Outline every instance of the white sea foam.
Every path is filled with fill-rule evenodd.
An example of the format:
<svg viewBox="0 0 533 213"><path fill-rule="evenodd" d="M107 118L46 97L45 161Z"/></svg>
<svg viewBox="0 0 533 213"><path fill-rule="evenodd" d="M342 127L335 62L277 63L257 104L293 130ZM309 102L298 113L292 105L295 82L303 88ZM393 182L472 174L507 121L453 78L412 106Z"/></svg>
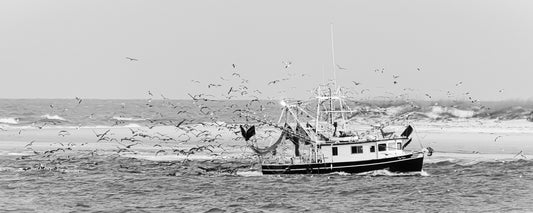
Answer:
<svg viewBox="0 0 533 213"><path fill-rule="evenodd" d="M15 152L11 152L6 154L9 156L22 156L33 155L33 153L27 153Z"/></svg>
<svg viewBox="0 0 533 213"><path fill-rule="evenodd" d="M56 115L44 114L46 115L42 115L41 118L43 118L51 120L55 120L66 121L66 119L59 116L60 115Z"/></svg>
<svg viewBox="0 0 533 213"><path fill-rule="evenodd" d="M430 174L423 170L420 172L420 175L426 177L430 176Z"/></svg>
<svg viewBox="0 0 533 213"><path fill-rule="evenodd" d="M330 173L330 174L342 176L347 176L352 175L350 173L342 172L334 172Z"/></svg>
<svg viewBox="0 0 533 213"><path fill-rule="evenodd" d="M393 106L386 108L386 114L389 115L398 115L404 113L410 109L412 109L412 107L403 105L401 106Z"/></svg>
<svg viewBox="0 0 533 213"><path fill-rule="evenodd" d="M141 128L142 126L138 124L134 123L130 123L132 124L128 124L123 127L130 128Z"/></svg>
<svg viewBox="0 0 533 213"><path fill-rule="evenodd" d="M456 117L461 118L470 118L474 116L474 111L468 110L462 110L451 107L433 106L430 113L428 113L428 116L435 118L444 113L448 113Z"/></svg>
<svg viewBox="0 0 533 213"><path fill-rule="evenodd" d="M10 117L6 118L0 118L0 123L7 124L18 124L19 122L19 118L15 118Z"/></svg>
<svg viewBox="0 0 533 213"><path fill-rule="evenodd" d="M378 170L361 173L356 174L354 175L363 176L428 176L430 175L426 172L422 170L423 171L409 172L392 172L386 169L381 169L383 170Z"/></svg>
<svg viewBox="0 0 533 213"><path fill-rule="evenodd" d="M116 116L112 117L113 120L124 121L143 121L147 119L142 118L135 118L127 117Z"/></svg>
<svg viewBox="0 0 533 213"><path fill-rule="evenodd" d="M237 173L236 174L240 176L247 177L261 176L263 175L262 172L258 171L237 171Z"/></svg>

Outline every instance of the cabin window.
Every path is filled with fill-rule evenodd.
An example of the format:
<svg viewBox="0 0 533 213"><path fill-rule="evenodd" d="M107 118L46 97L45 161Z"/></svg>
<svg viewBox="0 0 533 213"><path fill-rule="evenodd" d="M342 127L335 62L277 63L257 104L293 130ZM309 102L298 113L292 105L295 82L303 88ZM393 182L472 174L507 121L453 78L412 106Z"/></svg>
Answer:
<svg viewBox="0 0 533 213"><path fill-rule="evenodd" d="M378 151L386 151L386 146L387 148L386 144L378 144Z"/></svg>
<svg viewBox="0 0 533 213"><path fill-rule="evenodd" d="M401 142L398 142L397 145L397 150L401 150Z"/></svg>
<svg viewBox="0 0 533 213"><path fill-rule="evenodd" d="M352 154L356 154L363 153L363 151L362 146L352 146L351 148L351 152Z"/></svg>
<svg viewBox="0 0 533 213"><path fill-rule="evenodd" d="M336 147L332 147L332 154L333 156L337 156L338 154L338 148Z"/></svg>
<svg viewBox="0 0 533 213"><path fill-rule="evenodd" d="M370 148L370 152L373 153L375 152L375 146L371 146Z"/></svg>

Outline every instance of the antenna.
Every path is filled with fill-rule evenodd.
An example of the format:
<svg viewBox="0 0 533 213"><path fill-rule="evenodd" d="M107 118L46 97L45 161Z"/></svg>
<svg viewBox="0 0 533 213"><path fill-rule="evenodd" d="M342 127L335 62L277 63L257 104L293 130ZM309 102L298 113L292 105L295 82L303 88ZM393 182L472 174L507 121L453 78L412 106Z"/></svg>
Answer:
<svg viewBox="0 0 533 213"><path fill-rule="evenodd" d="M331 43L332 55L332 59L333 65L332 63L333 69L333 73L335 89L337 87L336 76L336 69L335 56L334 45L333 28L333 23L330 23L331 35Z"/></svg>
<svg viewBox="0 0 533 213"><path fill-rule="evenodd" d="M323 61L322 66L322 84L326 84L327 82L326 83L325 70L325 65Z"/></svg>

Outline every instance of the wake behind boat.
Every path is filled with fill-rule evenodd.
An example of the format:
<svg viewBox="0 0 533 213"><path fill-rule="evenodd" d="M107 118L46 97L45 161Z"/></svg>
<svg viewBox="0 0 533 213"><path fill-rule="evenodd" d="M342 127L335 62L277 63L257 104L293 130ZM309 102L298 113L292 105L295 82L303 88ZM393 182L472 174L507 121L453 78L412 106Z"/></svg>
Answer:
<svg viewBox="0 0 533 213"><path fill-rule="evenodd" d="M252 142L248 146L259 156L262 174L320 174L336 172L357 173L386 169L392 172L415 172L423 170L424 151L408 151L404 149L412 140L411 135L413 128L409 125L399 136L393 132L385 132L382 125L375 126L369 131L362 133L357 132L349 118L354 112L347 106L340 88L328 86L321 86L316 91L316 110L314 114L305 109L303 102L299 101L292 103L281 101L282 111L277 124L263 122L279 129L281 133L278 139L268 147L260 148L254 143L258 140L252 138L255 134L255 126L241 127L241 131L245 140ZM245 115L258 121L262 120L250 114ZM428 146L428 156L433 152ZM292 151L288 147L292 146Z"/></svg>

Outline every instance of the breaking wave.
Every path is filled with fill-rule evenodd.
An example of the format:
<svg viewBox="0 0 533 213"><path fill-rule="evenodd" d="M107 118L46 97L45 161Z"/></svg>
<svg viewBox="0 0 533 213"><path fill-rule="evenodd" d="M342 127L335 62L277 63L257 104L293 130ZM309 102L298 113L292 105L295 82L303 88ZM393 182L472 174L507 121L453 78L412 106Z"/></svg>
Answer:
<svg viewBox="0 0 533 213"><path fill-rule="evenodd" d="M359 115L375 115L396 116L409 114L409 119L420 120L462 119L468 119L472 118L483 119L512 120L526 119L533 122L533 107L512 106L496 108L473 106L446 106L436 105L432 106L404 105L400 105L398 106L390 106L381 108L383 110L375 110L380 108L379 106L370 107L366 106L361 108L362 112L356 113Z"/></svg>
<svg viewBox="0 0 533 213"><path fill-rule="evenodd" d="M469 118L474 116L474 111L470 110L462 110L451 107L433 106L431 109L431 116L429 117L433 117L436 118L440 116L450 117L463 118Z"/></svg>
<svg viewBox="0 0 533 213"><path fill-rule="evenodd" d="M382 170L378 170L361 173L356 174L354 175L361 176L370 176L374 177L379 176L395 176L393 177L400 176L422 176L427 177L425 176L431 176L426 171L408 172L392 172L388 170L384 169Z"/></svg>
<svg viewBox="0 0 533 213"><path fill-rule="evenodd" d="M42 126L42 123L49 123L44 127L49 128L60 123L86 127L93 126L123 126L132 124L156 126L174 126L185 120L182 124L204 124L221 126L241 122L243 119L235 119L235 109L224 107L228 105L239 105L243 101L227 101L210 107L212 111L218 111L220 116L215 121L209 118L209 115L197 112L193 109L198 107L187 101L176 101L175 105L180 108L160 107L146 112L145 101L131 101L128 108L122 108L117 113L117 106L120 106L121 100L84 102L85 107L72 108L61 112L50 111L47 103L36 99L33 103L17 102L17 110L0 114L0 125L18 127L33 125ZM385 119L404 118L410 121L426 121L485 120L516 120L533 121L533 103L517 103L497 102L484 106L462 103L437 103L419 102L384 103L359 102L355 103L349 103L350 107L354 112L351 116L363 121L367 119ZM263 112L266 120L278 120L279 108L275 105L265 105ZM71 100L55 101L52 103L60 106L61 101L67 103Z"/></svg>
<svg viewBox="0 0 533 213"><path fill-rule="evenodd" d="M20 120L19 118L0 118L0 123L5 124L18 124Z"/></svg>
<svg viewBox="0 0 533 213"><path fill-rule="evenodd" d="M113 116L112 118L113 120L122 121L144 121L147 119L142 118L126 117L117 116Z"/></svg>
<svg viewBox="0 0 533 213"><path fill-rule="evenodd" d="M56 115L44 114L46 115L42 115L41 118L43 118L47 120L65 121L66 121L66 119L62 117L58 116L60 115Z"/></svg>

